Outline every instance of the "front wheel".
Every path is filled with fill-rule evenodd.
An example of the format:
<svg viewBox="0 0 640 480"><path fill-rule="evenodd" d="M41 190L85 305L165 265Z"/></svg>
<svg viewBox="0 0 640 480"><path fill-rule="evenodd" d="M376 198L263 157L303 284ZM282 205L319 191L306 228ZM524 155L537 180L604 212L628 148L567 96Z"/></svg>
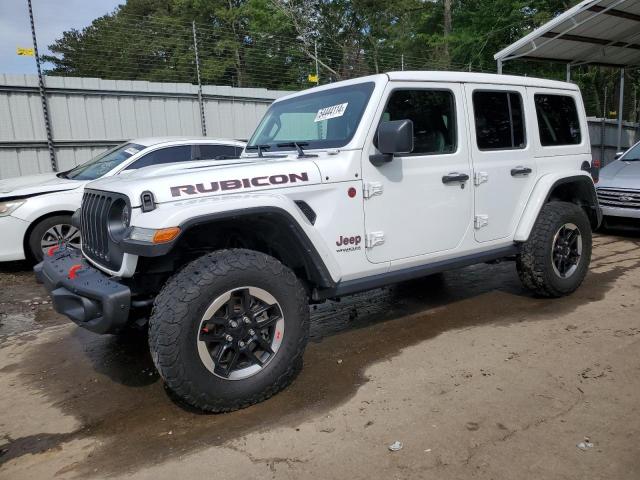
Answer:
<svg viewBox="0 0 640 480"><path fill-rule="evenodd" d="M302 357L308 338L309 316L306 292L292 271L275 259L261 253L247 250L237 249L215 252L196 259L168 281L156 299L149 323L149 344L155 365L169 388L186 402L200 409L216 412L232 411L265 400L287 386L299 371L302 364Z"/></svg>
<svg viewBox="0 0 640 480"><path fill-rule="evenodd" d="M573 293L582 283L588 271L592 250L592 234L590 222L583 209L574 204L565 202L549 202L543 206L529 239L522 245L521 252L517 259L517 268L522 283L538 295L548 297L560 297Z"/></svg>
<svg viewBox="0 0 640 480"><path fill-rule="evenodd" d="M71 224L71 215L55 215L44 219L33 226L27 240L27 244L28 250L26 254L38 262L42 260L47 251L53 247L72 246L80 249L81 238L79 230Z"/></svg>

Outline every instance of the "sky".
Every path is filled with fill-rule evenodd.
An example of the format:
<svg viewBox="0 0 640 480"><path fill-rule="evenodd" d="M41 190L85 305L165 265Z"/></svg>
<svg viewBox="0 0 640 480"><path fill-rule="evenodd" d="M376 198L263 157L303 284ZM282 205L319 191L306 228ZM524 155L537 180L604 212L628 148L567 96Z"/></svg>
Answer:
<svg viewBox="0 0 640 480"><path fill-rule="evenodd" d="M50 53L47 47L65 31L74 28L80 29L90 24L92 20L114 10L119 4L123 4L126 0L32 0L32 4L39 51L40 55ZM21 56L16 55L16 47L32 48L32 39L28 11L27 0L0 0L0 73L36 73L35 57Z"/></svg>

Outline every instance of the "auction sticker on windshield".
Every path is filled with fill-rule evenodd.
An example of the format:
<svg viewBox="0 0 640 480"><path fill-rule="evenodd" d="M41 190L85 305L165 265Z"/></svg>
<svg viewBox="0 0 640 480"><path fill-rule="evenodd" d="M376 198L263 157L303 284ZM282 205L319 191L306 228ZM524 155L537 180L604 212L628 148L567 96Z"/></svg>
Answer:
<svg viewBox="0 0 640 480"><path fill-rule="evenodd" d="M129 154L130 155L134 155L140 151L140 150L133 147L130 147L126 149L125 148L124 152Z"/></svg>
<svg viewBox="0 0 640 480"><path fill-rule="evenodd" d="M326 120L343 116L346 110L348 103L341 104L323 108L318 111L316 116L314 122L318 122Z"/></svg>

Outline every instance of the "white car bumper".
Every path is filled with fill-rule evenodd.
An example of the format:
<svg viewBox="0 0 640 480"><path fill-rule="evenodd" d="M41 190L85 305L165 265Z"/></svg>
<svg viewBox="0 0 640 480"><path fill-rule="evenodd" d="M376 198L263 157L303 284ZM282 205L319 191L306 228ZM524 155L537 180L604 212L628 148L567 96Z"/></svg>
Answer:
<svg viewBox="0 0 640 480"><path fill-rule="evenodd" d="M25 234L29 226L29 222L20 219L12 216L0 217L0 262L9 261L21 260L25 259L23 244Z"/></svg>

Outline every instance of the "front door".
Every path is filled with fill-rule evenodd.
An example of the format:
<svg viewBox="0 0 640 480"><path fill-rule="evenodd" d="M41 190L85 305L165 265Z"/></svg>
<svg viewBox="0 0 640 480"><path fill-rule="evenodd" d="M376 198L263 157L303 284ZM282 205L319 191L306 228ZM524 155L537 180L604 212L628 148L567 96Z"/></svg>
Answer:
<svg viewBox="0 0 640 480"><path fill-rule="evenodd" d="M470 113L468 118L475 179L475 237L478 242L485 242L508 237L514 233L536 179L536 163L534 158L530 119L525 114L525 105L527 101L527 88L512 86L493 86L466 84L465 87Z"/></svg>
<svg viewBox="0 0 640 480"><path fill-rule="evenodd" d="M455 249L461 242L472 220L473 208L473 193L467 135L464 126L464 105L460 84L434 83L427 88L408 82L393 82L388 85L384 101L377 114L379 121L411 119L414 127L414 147L412 153L395 156L393 160L381 166L375 166L369 160L369 155L378 152L375 146L376 123L368 139L369 149L364 148L363 167L363 180L365 188L364 212L367 241L367 257L371 262L378 263L402 259Z"/></svg>

